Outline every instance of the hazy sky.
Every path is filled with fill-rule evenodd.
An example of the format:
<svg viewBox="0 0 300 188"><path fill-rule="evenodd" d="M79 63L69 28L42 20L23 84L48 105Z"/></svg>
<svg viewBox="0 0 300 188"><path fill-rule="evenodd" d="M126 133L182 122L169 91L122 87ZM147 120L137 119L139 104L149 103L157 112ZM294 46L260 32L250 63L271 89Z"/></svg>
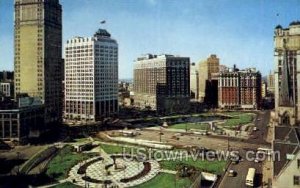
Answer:
<svg viewBox="0 0 300 188"><path fill-rule="evenodd" d="M265 75L273 68L273 38L274 28L278 23L287 28L291 21L300 20L300 0L184 0L67 0L60 0L63 7L63 43L74 36L92 36L99 27L106 28L119 43L119 78L132 78L133 61L142 54L149 53L165 53L191 57L192 63L206 58L211 54L217 54L221 63L231 67L235 63L239 68L256 67ZM0 0L0 69L13 70L13 0ZM98 23L105 19L107 23L103 26Z"/></svg>

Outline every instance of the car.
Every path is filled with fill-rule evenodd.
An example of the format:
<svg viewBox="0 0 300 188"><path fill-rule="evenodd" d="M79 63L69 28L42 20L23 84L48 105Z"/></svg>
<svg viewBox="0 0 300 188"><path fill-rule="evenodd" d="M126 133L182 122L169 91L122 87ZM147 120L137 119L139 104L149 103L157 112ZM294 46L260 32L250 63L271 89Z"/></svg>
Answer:
<svg viewBox="0 0 300 188"><path fill-rule="evenodd" d="M262 160L259 158L255 158L254 161L256 163L260 163Z"/></svg>
<svg viewBox="0 0 300 188"><path fill-rule="evenodd" d="M237 172L233 170L229 170L228 172L228 176L231 177L235 177L237 174Z"/></svg>

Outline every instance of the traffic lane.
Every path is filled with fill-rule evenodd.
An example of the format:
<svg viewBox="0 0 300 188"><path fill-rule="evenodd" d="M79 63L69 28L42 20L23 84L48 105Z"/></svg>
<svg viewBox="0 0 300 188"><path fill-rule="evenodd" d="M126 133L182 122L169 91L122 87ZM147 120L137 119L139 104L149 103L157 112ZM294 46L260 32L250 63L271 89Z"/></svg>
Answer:
<svg viewBox="0 0 300 188"><path fill-rule="evenodd" d="M256 169L255 182L255 186L253 187L260 187L261 183L260 183L262 179L262 175L261 171L262 171L261 163L257 163L243 160L244 161L241 161L237 164L231 164L228 169L222 181L219 186L221 188L247 188L245 182L249 167L250 168L254 168ZM229 177L228 174L229 170L233 170L238 173L237 174L235 177Z"/></svg>
<svg viewBox="0 0 300 188"><path fill-rule="evenodd" d="M253 139L257 141L258 142L263 142L267 136L268 130L268 126L270 118L270 111L265 111L257 113L257 117L255 121L255 126L256 126L258 130L257 131L253 131L252 135L254 135L249 139Z"/></svg>

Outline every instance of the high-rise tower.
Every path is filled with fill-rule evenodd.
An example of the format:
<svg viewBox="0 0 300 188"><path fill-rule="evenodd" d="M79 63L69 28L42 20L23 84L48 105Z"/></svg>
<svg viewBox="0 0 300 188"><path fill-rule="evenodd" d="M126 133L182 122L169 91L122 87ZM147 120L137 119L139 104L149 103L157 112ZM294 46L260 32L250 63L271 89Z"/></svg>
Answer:
<svg viewBox="0 0 300 188"><path fill-rule="evenodd" d="M40 98L45 105L46 113L46 122L53 122L61 120L61 105L62 76L62 10L60 3L59 5L59 0L15 0L15 18L14 25L15 31L14 35L15 41L14 45L15 53L14 65L15 73L15 92L16 96L21 93L27 93L31 96Z"/></svg>
<svg viewBox="0 0 300 188"><path fill-rule="evenodd" d="M280 25L275 28L275 34L274 38L275 52L274 56L275 68L274 74L275 80L275 100L276 116L278 120L279 124L284 124L293 125L300 122L300 112L299 108L300 104L300 73L299 75L300 69L300 21L296 22L292 22L288 28L282 28Z"/></svg>
<svg viewBox="0 0 300 188"><path fill-rule="evenodd" d="M93 37L75 37L67 41L65 51L66 56L65 59L65 104L64 115L65 119L70 120L96 121L101 119L101 118L114 115L118 113L118 44L105 29L99 29L94 35Z"/></svg>

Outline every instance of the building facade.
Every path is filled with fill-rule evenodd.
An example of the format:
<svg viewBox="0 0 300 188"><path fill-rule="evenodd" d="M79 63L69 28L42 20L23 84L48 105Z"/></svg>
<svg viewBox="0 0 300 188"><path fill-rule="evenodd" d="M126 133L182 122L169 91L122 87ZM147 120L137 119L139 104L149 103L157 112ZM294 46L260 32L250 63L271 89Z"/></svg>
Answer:
<svg viewBox="0 0 300 188"><path fill-rule="evenodd" d="M135 63L134 68L134 104L141 108L150 108L157 111L159 113L165 114L172 113L185 112L189 110L190 90L190 59L187 57L179 57L171 55L156 55L148 54L148 55L138 58Z"/></svg>
<svg viewBox="0 0 300 188"><path fill-rule="evenodd" d="M219 73L220 64L219 63L219 58L215 55L213 54L205 60L200 62L199 65L199 100L203 102L205 97L206 83L207 80L211 80L212 78L212 74L215 73Z"/></svg>
<svg viewBox="0 0 300 188"><path fill-rule="evenodd" d="M190 68L190 84L191 98L192 100L196 100L196 102L199 98L199 73L197 68L197 64L193 63L191 63Z"/></svg>
<svg viewBox="0 0 300 188"><path fill-rule="evenodd" d="M270 72L270 73L267 77L267 91L270 95L274 95L275 91L275 81L274 74Z"/></svg>
<svg viewBox="0 0 300 188"><path fill-rule="evenodd" d="M267 83L263 81L261 85L261 92L262 94L261 93L262 98L265 98L267 95Z"/></svg>
<svg viewBox="0 0 300 188"><path fill-rule="evenodd" d="M0 82L0 93L1 93L6 97L13 97L13 93L14 89L13 82Z"/></svg>
<svg viewBox="0 0 300 188"><path fill-rule="evenodd" d="M232 108L253 109L259 109L261 104L261 74L256 70L251 68L243 70L239 70L234 67L233 69L228 69L228 71L224 71L219 74L218 91L218 106L221 108Z"/></svg>
<svg viewBox="0 0 300 188"><path fill-rule="evenodd" d="M40 100L32 98L26 97L18 99L18 103L8 100L0 101L0 139L4 141L13 141L21 143L27 142L30 137L34 135L39 134L39 132L44 123L44 119L45 113L44 106Z"/></svg>
<svg viewBox="0 0 300 188"><path fill-rule="evenodd" d="M279 124L285 124L294 125L300 122L300 111L298 108L300 105L300 91L299 93L300 85L300 22L292 22L288 28L283 28L279 25L275 28L274 45L274 60L275 68L274 72L275 82L275 101L276 117L278 120Z"/></svg>
<svg viewBox="0 0 300 188"><path fill-rule="evenodd" d="M60 121L62 116L61 104L62 76L61 72L62 66L62 9L59 0L15 0L14 25L14 49L15 57L14 61L15 79L15 95L23 93L27 93L31 96L40 98L45 105L46 115L46 123L55 122Z"/></svg>
<svg viewBox="0 0 300 188"><path fill-rule="evenodd" d="M100 29L91 37L86 38L80 37L76 37L67 41L65 51L65 100L64 118L68 120L73 120L96 121L100 120L101 118L118 114L118 45L116 40L112 39L110 34L105 29Z"/></svg>

